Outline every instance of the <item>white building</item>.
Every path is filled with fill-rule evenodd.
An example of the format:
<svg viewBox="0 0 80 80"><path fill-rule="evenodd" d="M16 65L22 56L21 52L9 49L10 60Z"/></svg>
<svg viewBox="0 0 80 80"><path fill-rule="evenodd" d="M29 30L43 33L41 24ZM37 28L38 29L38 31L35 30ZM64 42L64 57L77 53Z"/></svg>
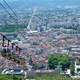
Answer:
<svg viewBox="0 0 80 80"><path fill-rule="evenodd" d="M78 74L79 76L80 72L80 64L77 64L77 61L75 61L75 74Z"/></svg>

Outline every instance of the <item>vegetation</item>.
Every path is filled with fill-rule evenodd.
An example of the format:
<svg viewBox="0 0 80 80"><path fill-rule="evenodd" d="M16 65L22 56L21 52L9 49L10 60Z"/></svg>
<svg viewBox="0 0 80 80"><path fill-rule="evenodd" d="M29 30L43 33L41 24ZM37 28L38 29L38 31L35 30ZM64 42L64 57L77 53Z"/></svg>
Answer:
<svg viewBox="0 0 80 80"><path fill-rule="evenodd" d="M35 77L31 78L31 77L27 79L41 80L80 80L80 79L73 79L68 76L61 75L55 74L37 74Z"/></svg>
<svg viewBox="0 0 80 80"><path fill-rule="evenodd" d="M10 25L6 26L0 26L0 32L16 32L16 31L24 29L26 27L23 25Z"/></svg>
<svg viewBox="0 0 80 80"><path fill-rule="evenodd" d="M71 78L67 76L56 75L52 76L54 75L42 75L44 76L40 76L36 77L36 80L73 80Z"/></svg>
<svg viewBox="0 0 80 80"><path fill-rule="evenodd" d="M70 60L68 56L69 55L61 55L57 54L59 55L50 55L48 60L48 64L50 69L54 69L58 67L59 65L62 69L63 70L68 69L70 66Z"/></svg>
<svg viewBox="0 0 80 80"><path fill-rule="evenodd" d="M18 76L14 75L13 76L9 75L0 75L0 80L23 80L23 77L22 76Z"/></svg>
<svg viewBox="0 0 80 80"><path fill-rule="evenodd" d="M30 79L39 80L80 80L80 79L73 79L68 76L59 75L53 74L55 75L51 74L45 74L43 75L42 73L41 75L37 75L33 78L29 77L28 79L32 80ZM10 75L0 75L0 80L25 80L23 76L13 75L14 76Z"/></svg>

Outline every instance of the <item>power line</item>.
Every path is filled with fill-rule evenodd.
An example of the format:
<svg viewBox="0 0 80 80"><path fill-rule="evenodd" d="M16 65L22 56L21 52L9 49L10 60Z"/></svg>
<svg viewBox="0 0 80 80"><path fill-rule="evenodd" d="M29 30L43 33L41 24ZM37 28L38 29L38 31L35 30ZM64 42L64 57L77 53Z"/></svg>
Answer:
<svg viewBox="0 0 80 80"><path fill-rule="evenodd" d="M0 1L0 4L2 7L8 14L11 18L15 19L11 14Z"/></svg>
<svg viewBox="0 0 80 80"><path fill-rule="evenodd" d="M6 0L3 0L4 2L11 11L12 11L16 18L15 19L18 26L18 17L16 13L15 12L7 2Z"/></svg>
<svg viewBox="0 0 80 80"><path fill-rule="evenodd" d="M15 20L17 24L18 24L18 21L18 20L14 18L12 14L8 11L6 7L0 2L0 4L5 11L6 12L7 12L9 16ZM16 21L16 20L17 20L17 21Z"/></svg>
<svg viewBox="0 0 80 80"><path fill-rule="evenodd" d="M10 15L11 18L12 16L10 13L0 1L0 5L3 7L1 8L4 8L6 12Z"/></svg>
<svg viewBox="0 0 80 80"><path fill-rule="evenodd" d="M4 2L13 13L17 18L18 18L18 17L15 12L6 1L7 0L3 0Z"/></svg>

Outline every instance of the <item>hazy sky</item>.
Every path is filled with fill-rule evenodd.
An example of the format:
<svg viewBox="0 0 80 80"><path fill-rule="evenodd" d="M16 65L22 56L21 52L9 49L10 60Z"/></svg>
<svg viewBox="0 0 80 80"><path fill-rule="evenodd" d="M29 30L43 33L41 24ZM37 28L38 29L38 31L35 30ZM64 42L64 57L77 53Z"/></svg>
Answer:
<svg viewBox="0 0 80 80"><path fill-rule="evenodd" d="M63 2L72 2L72 3L76 2L80 2L80 0L5 0L8 1L12 1L10 2L15 1L20 1L18 2L22 1L26 1L27 3L27 1L38 2L36 1L41 2L58 2L56 3ZM3 0L0 0L1 1Z"/></svg>
<svg viewBox="0 0 80 80"><path fill-rule="evenodd" d="M16 5L21 5L22 6L22 5L24 6L25 4L26 6L28 5L28 6L41 6L44 7L45 5L47 7L51 6L52 7L54 6L55 7L55 6L80 6L80 0L6 0L7 2L13 2L14 5L16 4ZM15 1L13 2L13 1ZM15 2L15 3L14 3ZM24 4L24 5L23 5Z"/></svg>
<svg viewBox="0 0 80 80"><path fill-rule="evenodd" d="M75 4L76 5L80 3L80 0L5 0L8 1L12 1L10 2L15 1L19 1L20 2L25 1L26 3L28 2L35 3L33 2L37 3L39 2L46 3L51 3L51 2L56 4L60 4L58 3L63 4Z"/></svg>

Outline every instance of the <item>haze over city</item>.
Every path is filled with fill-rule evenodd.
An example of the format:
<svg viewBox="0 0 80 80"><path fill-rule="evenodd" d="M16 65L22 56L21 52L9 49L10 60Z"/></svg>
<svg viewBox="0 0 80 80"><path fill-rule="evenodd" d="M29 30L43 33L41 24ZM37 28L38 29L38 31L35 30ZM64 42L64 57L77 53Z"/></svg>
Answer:
<svg viewBox="0 0 80 80"><path fill-rule="evenodd" d="M80 80L80 0L0 0L0 80Z"/></svg>
<svg viewBox="0 0 80 80"><path fill-rule="evenodd" d="M31 7L31 8L36 6L37 7L47 7L45 8L49 7L53 8L60 7L71 7L69 8L73 7L76 8L74 7L79 7L80 5L80 0L6 0L10 5L14 3L15 4L11 6L14 7L16 6L19 7L23 6L22 7ZM2 1L3 0L1 0L1 1ZM24 4L25 5L23 5L23 4Z"/></svg>

